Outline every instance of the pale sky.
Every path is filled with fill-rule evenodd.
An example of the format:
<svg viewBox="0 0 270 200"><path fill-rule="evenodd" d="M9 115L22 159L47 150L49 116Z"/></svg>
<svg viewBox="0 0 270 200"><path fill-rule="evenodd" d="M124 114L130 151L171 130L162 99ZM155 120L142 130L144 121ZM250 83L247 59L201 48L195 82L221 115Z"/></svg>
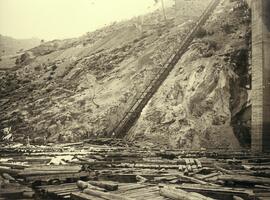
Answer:
<svg viewBox="0 0 270 200"><path fill-rule="evenodd" d="M35 37L47 40L68 38L80 36L89 31L92 31L112 22L130 18L136 16L152 11L161 5L157 4L154 7L155 1L153 0L0 0L0 34L17 38L30 38Z"/></svg>

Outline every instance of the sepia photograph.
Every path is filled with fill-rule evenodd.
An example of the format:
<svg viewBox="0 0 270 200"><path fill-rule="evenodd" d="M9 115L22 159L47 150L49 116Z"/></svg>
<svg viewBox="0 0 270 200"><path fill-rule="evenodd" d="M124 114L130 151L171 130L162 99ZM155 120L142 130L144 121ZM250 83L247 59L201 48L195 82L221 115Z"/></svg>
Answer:
<svg viewBox="0 0 270 200"><path fill-rule="evenodd" d="M0 0L0 200L270 200L270 0Z"/></svg>

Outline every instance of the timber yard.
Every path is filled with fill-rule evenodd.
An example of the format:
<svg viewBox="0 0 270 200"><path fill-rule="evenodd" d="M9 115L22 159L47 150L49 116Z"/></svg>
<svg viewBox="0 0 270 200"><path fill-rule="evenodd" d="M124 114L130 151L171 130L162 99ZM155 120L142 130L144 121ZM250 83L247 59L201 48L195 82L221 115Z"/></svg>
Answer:
<svg viewBox="0 0 270 200"><path fill-rule="evenodd" d="M27 46L28 50L6 48L1 42L0 79L0 200L135 200L270 200L270 0L175 0L173 5L167 6L167 0L154 0L159 9L145 15L114 23L77 38L39 42L32 46ZM1 40L12 41L7 37L1 36Z"/></svg>

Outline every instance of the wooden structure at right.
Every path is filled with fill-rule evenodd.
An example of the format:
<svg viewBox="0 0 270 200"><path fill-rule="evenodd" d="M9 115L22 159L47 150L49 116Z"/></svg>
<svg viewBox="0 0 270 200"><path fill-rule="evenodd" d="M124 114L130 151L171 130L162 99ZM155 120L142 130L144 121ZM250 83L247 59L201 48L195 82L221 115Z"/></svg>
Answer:
<svg viewBox="0 0 270 200"><path fill-rule="evenodd" d="M251 1L252 13L252 142L251 146L254 153L270 152L270 0L257 0L255 1Z"/></svg>

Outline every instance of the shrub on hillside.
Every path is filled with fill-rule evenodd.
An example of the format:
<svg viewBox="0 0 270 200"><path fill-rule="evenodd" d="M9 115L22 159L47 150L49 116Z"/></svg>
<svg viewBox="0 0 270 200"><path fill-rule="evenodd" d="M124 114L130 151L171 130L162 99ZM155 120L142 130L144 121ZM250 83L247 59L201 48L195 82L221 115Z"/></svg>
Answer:
<svg viewBox="0 0 270 200"><path fill-rule="evenodd" d="M200 28L197 32L195 36L195 37L200 38L202 38L206 36L207 35L207 31L203 28Z"/></svg>
<svg viewBox="0 0 270 200"><path fill-rule="evenodd" d="M225 24L221 26L223 32L226 32L224 33L229 34L233 32L233 26L227 23L225 23Z"/></svg>

